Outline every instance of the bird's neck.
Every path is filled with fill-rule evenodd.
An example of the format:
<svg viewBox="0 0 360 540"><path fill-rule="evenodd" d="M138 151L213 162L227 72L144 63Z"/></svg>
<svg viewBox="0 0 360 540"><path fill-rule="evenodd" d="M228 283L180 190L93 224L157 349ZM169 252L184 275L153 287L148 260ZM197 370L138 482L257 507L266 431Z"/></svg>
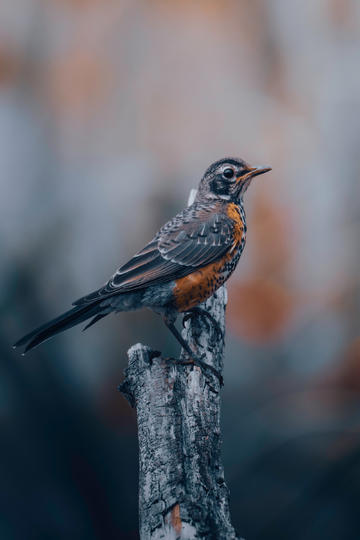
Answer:
<svg viewBox="0 0 360 540"><path fill-rule="evenodd" d="M245 231L247 230L246 223L246 216L242 197L232 198L225 199L218 196L212 196L208 194L205 196L198 192L198 193L193 204L212 208L214 211L217 207L220 211L220 207L223 207L226 213L226 208L229 204L237 206L242 222L243 222Z"/></svg>

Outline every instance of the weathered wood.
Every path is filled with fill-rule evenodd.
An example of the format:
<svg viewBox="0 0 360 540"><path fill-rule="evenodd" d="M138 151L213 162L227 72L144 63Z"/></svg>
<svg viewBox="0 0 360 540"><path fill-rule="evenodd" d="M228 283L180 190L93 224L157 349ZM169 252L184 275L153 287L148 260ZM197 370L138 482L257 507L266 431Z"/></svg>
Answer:
<svg viewBox="0 0 360 540"><path fill-rule="evenodd" d="M220 405L220 382L209 370L203 371L198 367L178 365L172 359L165 359L144 345L136 344L128 351L129 361L124 382L120 388L137 411L139 439L139 459L140 463L139 494L140 533L141 540L176 539L210 539L229 540L237 538L230 520L228 496L221 456ZM200 307L204 309L213 316L221 328L222 336L216 332L211 322L197 315L187 322L182 334L198 356L204 354L203 361L222 372L225 328L226 288L222 287L217 293ZM182 352L182 358L186 358L186 353Z"/></svg>

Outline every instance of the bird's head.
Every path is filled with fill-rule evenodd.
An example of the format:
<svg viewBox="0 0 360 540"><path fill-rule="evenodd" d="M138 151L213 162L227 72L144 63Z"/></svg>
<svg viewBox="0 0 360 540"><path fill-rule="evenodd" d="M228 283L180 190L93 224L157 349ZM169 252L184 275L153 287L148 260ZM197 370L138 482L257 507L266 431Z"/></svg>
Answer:
<svg viewBox="0 0 360 540"><path fill-rule="evenodd" d="M206 171L200 183L197 198L205 198L210 199L219 198L230 201L239 201L243 196L251 181L256 176L271 171L270 167L261 166L253 167L248 164L243 160L238 158L225 158L213 163Z"/></svg>

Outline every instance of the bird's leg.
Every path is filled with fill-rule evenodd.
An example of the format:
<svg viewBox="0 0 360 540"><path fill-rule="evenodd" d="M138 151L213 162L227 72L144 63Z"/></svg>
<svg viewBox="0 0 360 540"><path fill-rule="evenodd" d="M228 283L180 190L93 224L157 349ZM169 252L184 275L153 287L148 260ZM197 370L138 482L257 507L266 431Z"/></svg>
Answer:
<svg viewBox="0 0 360 540"><path fill-rule="evenodd" d="M187 320L191 319L195 316L204 317L202 318L207 319L210 321L218 339L223 339L224 337L223 333L218 322L217 322L213 316L204 309L198 307L194 307L187 311L183 318L182 324L184 328Z"/></svg>
<svg viewBox="0 0 360 540"><path fill-rule="evenodd" d="M223 384L223 378L219 371L212 366L204 362L196 357L191 349L189 345L183 338L179 332L176 328L173 322L168 321L166 317L164 317L165 324L169 329L180 344L189 355L189 360L185 361L179 360L176 362L183 365L197 365L201 368L210 370L219 380L221 387Z"/></svg>

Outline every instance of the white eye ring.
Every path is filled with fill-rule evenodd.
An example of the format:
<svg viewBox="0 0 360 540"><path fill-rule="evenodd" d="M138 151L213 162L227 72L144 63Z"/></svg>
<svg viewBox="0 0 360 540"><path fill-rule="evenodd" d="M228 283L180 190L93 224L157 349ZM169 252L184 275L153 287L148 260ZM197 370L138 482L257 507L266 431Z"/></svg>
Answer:
<svg viewBox="0 0 360 540"><path fill-rule="evenodd" d="M227 167L223 170L222 175L226 180L230 180L234 178L235 174L235 173L234 169L230 167Z"/></svg>

